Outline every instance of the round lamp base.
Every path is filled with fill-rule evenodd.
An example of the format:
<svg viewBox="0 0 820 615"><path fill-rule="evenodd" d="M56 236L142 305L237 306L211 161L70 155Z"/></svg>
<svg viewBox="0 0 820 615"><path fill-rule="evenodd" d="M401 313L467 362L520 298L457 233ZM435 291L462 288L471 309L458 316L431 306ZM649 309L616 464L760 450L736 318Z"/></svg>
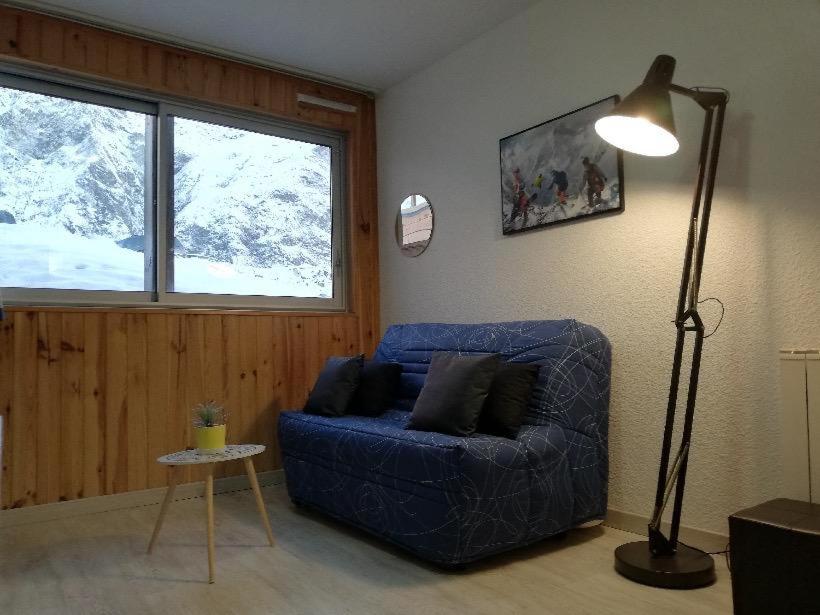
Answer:
<svg viewBox="0 0 820 615"><path fill-rule="evenodd" d="M678 542L676 554L668 556L654 556L650 550L648 540L623 544L615 550L615 568L618 573L636 582L656 587L680 589L687 589L701 587L711 584L716 580L714 561L710 555L702 551L688 547Z"/></svg>

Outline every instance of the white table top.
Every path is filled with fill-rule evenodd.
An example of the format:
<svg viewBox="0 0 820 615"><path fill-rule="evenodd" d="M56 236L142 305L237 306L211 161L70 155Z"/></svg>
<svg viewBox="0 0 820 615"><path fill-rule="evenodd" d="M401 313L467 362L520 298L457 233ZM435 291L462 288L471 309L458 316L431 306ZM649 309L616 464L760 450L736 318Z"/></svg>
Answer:
<svg viewBox="0 0 820 615"><path fill-rule="evenodd" d="M261 453L267 448L263 445L253 444L240 444L238 445L227 445L224 450L216 453L200 454L197 449L184 450L162 456L157 459L158 463L170 465L190 465L220 462L234 460L252 456Z"/></svg>

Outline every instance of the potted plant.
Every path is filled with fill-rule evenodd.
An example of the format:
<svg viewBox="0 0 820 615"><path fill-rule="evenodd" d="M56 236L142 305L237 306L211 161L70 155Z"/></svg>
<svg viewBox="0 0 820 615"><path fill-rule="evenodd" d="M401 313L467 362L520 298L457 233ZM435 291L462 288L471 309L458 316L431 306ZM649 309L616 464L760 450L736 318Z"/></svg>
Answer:
<svg viewBox="0 0 820 615"><path fill-rule="evenodd" d="M194 409L194 424L195 438L198 452L207 454L224 451L226 440L226 413L225 408L212 400L198 404Z"/></svg>

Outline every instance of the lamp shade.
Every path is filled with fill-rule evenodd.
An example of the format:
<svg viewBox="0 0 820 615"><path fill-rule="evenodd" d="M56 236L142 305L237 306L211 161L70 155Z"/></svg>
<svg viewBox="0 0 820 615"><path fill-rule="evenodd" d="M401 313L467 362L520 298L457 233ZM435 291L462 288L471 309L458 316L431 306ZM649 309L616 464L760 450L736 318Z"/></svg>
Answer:
<svg viewBox="0 0 820 615"><path fill-rule="evenodd" d="M635 153L650 156L666 156L674 153L680 148L676 135L669 88L675 64L674 58L662 54L656 58L643 83L622 100L610 113L595 122L595 130L602 138L618 148Z"/></svg>

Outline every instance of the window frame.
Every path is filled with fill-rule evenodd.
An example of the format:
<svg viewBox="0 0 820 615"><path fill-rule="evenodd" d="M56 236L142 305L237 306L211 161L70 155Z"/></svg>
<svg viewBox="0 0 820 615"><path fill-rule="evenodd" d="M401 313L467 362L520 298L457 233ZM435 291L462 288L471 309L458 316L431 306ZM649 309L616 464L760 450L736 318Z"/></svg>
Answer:
<svg viewBox="0 0 820 615"><path fill-rule="evenodd" d="M335 205L342 202L342 180L343 140L340 136L302 130L292 125L285 126L242 114L227 113L197 106L160 103L158 168L167 170L157 175L164 180L158 189L157 216L158 222L158 253L165 255L164 263L158 257L157 278L157 291L159 302L168 305L191 307L210 307L214 302L213 298L228 298L232 306L248 309L265 308L273 299L284 309L316 309L345 310L345 279L341 263L344 252L344 207ZM227 295L200 293L183 293L167 290L169 281L173 280L173 254L169 246L173 246L173 205L174 199L173 156L173 120L176 117L329 147L331 152L331 265L333 272L333 294L330 298L247 295Z"/></svg>
<svg viewBox="0 0 820 615"><path fill-rule="evenodd" d="M349 252L347 239L346 168L347 142L346 133L281 119L269 115L196 100L150 93L99 81L15 66L0 62L0 86L149 114L155 117L150 157L146 156L146 187L151 189L150 202L146 202L146 291L130 291L0 287L7 305L82 306L154 308L181 308L231 310L342 312L348 310L348 288ZM173 266L173 255L169 248L173 243L173 136L170 118L175 116L331 147L331 248L333 292L330 298L192 293L180 293L166 290Z"/></svg>
<svg viewBox="0 0 820 615"><path fill-rule="evenodd" d="M146 288L142 291L132 291L40 288L32 287L1 287L5 302L9 304L80 305L96 304L105 305L133 305L150 303L154 294L154 276L150 271L151 259L156 257L146 248L144 255L144 281ZM151 137L151 143L146 145L152 148L156 142L158 105L121 96L108 94L7 72L0 67L0 87L65 99L99 106L103 106L146 114L154 117L152 135L146 133L146 137ZM152 204L156 200L155 183L147 173L145 183L145 234L147 239L150 232L154 216ZM156 167L155 163L149 165L146 156L146 169Z"/></svg>

